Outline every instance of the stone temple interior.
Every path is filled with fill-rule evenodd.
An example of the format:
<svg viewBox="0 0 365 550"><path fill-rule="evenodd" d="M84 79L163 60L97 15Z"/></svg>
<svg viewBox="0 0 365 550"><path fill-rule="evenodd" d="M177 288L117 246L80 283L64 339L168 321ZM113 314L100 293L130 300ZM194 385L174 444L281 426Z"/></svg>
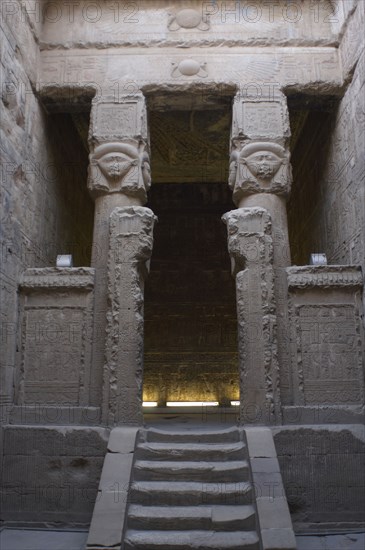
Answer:
<svg viewBox="0 0 365 550"><path fill-rule="evenodd" d="M11 0L0 5L1 62L0 67L1 262L0 443L1 476L0 543L1 550L97 549L140 550L360 550L365 544L365 355L364 342L365 196L365 3L361 0L294 0L221 2L142 0L136 2Z"/></svg>

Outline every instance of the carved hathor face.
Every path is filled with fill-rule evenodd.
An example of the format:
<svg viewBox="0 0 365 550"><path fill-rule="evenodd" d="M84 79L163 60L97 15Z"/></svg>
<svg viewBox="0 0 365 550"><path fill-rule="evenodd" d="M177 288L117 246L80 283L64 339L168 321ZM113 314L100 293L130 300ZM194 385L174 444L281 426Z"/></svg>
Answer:
<svg viewBox="0 0 365 550"><path fill-rule="evenodd" d="M119 180L125 176L133 164L135 165L137 162L136 160L132 160L126 156L121 153L116 152L114 153L109 153L97 160L98 165L105 176L106 177L111 180Z"/></svg>
<svg viewBox="0 0 365 550"><path fill-rule="evenodd" d="M250 144L243 148L241 152L241 158L243 163L246 164L249 170L257 179L266 180L271 180L278 171L280 167L285 161L285 150L280 145L272 143L257 143L255 144Z"/></svg>

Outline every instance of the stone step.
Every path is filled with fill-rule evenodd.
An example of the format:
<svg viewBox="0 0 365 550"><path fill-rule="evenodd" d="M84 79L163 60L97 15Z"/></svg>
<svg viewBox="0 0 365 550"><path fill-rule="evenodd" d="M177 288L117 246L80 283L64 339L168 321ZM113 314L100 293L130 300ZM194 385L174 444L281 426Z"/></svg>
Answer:
<svg viewBox="0 0 365 550"><path fill-rule="evenodd" d="M256 533L250 531L246 532L242 531L230 532L203 531L198 530L184 531L140 531L128 530L124 542L124 550L230 550L260 550L260 544L259 539Z"/></svg>
<svg viewBox="0 0 365 550"><path fill-rule="evenodd" d="M175 443L139 442L136 450L138 459L157 460L190 460L193 456L195 460L220 461L232 460L245 458L247 453L246 445L242 442L236 442L224 444L212 443Z"/></svg>
<svg viewBox="0 0 365 550"><path fill-rule="evenodd" d="M131 504L129 508L128 513L128 526L133 529L182 530L189 530L193 529L206 530L228 531L241 530L255 530L256 524L255 510L252 505L240 506L168 506L144 506Z"/></svg>
<svg viewBox="0 0 365 550"><path fill-rule="evenodd" d="M175 461L137 460L134 465L134 480L169 480L204 481L208 482L217 481L223 482L236 481L247 481L249 474L248 462L246 460L236 461L219 462L201 461Z"/></svg>
<svg viewBox="0 0 365 550"><path fill-rule="evenodd" d="M173 506L175 505L194 506L214 504L225 505L252 504L253 500L253 487L249 482L233 483L176 482L156 481L135 481L131 483L130 498L130 502L136 504L163 506Z"/></svg>
<svg viewBox="0 0 365 550"><path fill-rule="evenodd" d="M146 429L146 437L148 442L158 442L205 443L214 443L237 442L241 441L241 432L235 427L231 427L223 430L218 429L214 431L198 430L193 430L169 431L152 428Z"/></svg>

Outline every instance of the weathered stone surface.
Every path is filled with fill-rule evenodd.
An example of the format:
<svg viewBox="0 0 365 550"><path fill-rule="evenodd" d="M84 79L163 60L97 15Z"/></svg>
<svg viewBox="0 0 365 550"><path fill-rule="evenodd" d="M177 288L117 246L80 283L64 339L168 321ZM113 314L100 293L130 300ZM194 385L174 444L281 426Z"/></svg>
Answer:
<svg viewBox="0 0 365 550"><path fill-rule="evenodd" d="M108 450L104 462L87 542L87 548L100 547L114 547L121 544L124 527L126 508L129 501L131 471L137 433L137 429L127 426L111 429L108 445Z"/></svg>
<svg viewBox="0 0 365 550"><path fill-rule="evenodd" d="M265 424L278 421L280 417L280 406L276 338L276 307L274 293L273 255L270 217L266 210L259 208L234 210L224 215L223 220L227 224L228 240L228 247L232 263L232 273L236 279L238 330L240 377L240 401L241 423Z"/></svg>
<svg viewBox="0 0 365 550"><path fill-rule="evenodd" d="M95 196L110 193L123 193L140 199L143 204L148 196L146 195L151 183L149 161L149 157L144 143L131 139L122 141L103 144L95 148L93 153L90 158L90 175L88 184L90 192Z"/></svg>
<svg viewBox="0 0 365 550"><path fill-rule="evenodd" d="M19 344L20 353L16 380L16 405L62 405L87 406L89 402L89 385L92 335L94 270L90 268L45 268L28 270L23 274L20 284L22 290L20 298L20 318L19 325L21 329Z"/></svg>
<svg viewBox="0 0 365 550"><path fill-rule="evenodd" d="M231 178L242 187L236 196L240 208L263 207L271 215L280 390L284 422L297 425L282 446L286 474L296 464L292 480L304 480L299 490L302 499L291 504L298 524L305 527L359 525L363 492L358 432L352 427L343 453L331 453L324 442L336 440L331 424L363 422L364 380L360 347L364 340L360 304L362 280L351 265L364 265L364 66L365 56L363 46L364 2L351 0L308 2L267 1L211 2L190 1L185 5L165 0L132 3L11 1L1 3L1 200L1 338L0 407L7 430L18 430L15 423L24 423L13 454L7 453L8 435L4 437L7 479L6 521L87 522L95 492L100 446L89 458L89 428L76 429L76 424L99 424L102 399L105 424L109 396L102 394L108 283L109 218L114 208L139 206L145 200L150 181L148 139L143 92L160 133L153 146L160 154L154 168L156 182L181 183L186 197L185 181L200 185L197 194L205 195L204 184L227 180L229 102L238 92L243 110L234 105L234 125L242 119L231 161ZM161 386L161 401L172 387L176 398L188 399L193 387L199 398L217 394L226 402L237 389L231 299L214 267L207 269L203 278L210 295L193 284L185 286L195 307L180 304L181 326L168 327L176 312L160 301L165 289L173 296L174 286L168 284L171 271L179 271L181 263L159 265L160 288L148 322L165 317L164 328L149 351L152 367L146 388L149 395ZM72 253L77 266L88 265L92 255L97 293L94 300L93 359L88 380L88 360L82 340L74 340L69 350L63 336L39 350L36 337L27 342L34 354L21 371L22 348L17 336L19 284L27 268L51 269L58 253ZM79 284L66 286L62 272L36 273L21 287L21 297L33 307L27 323L47 325L47 337L54 328L49 322L83 326L83 315L68 313L93 292L89 276L80 274ZM290 320L287 313L287 268L290 264L285 199L290 187L288 116L283 92L287 95L293 136L290 142L294 175L289 213L293 262L306 265L310 252L325 252L331 264L342 264L336 275L333 267L307 275L304 268L289 275ZM179 191L174 191L176 226L168 228L179 251L175 230L192 249L198 239L204 256L205 239L220 253L219 238L202 219L179 218ZM118 364L142 365L141 324L130 317L127 299L119 313L120 338L129 344L118 352ZM112 388L113 407L124 420L133 421L141 409L134 396L140 392L141 371L122 388L106 376L105 387ZM62 422L73 426L76 456L64 453L58 442ZM263 546L284 548L293 544L273 527L263 535ZM319 454L313 428L305 433L297 426L305 422L326 423L332 436L322 429L318 437L328 452ZM87 193L87 154L91 154L90 181L95 197L94 243L92 248L93 205ZM197 279L194 262L189 257L175 281ZM136 295L134 286L122 280L120 296ZM52 372L53 360L59 366L61 351L64 358L72 351L73 359ZM51 472L46 464L47 444L55 447ZM197 238L189 244L185 227L193 225ZM49 430L41 443L36 433L44 422ZM157 547L171 543L171 537L156 536ZM90 144L87 139L90 106L93 99ZM261 484L267 483L267 472L254 471ZM55 312L53 298L69 312ZM32 473L39 481L39 492L32 483ZM45 309L33 310L40 298ZM170 119L159 114L170 110ZM53 396L49 385L56 380ZM223 105L215 119L215 107ZM243 544L240 535L232 543ZM219 303L208 297L217 294ZM271 474L276 484L278 471ZM22 486L13 483L18 476Z"/></svg>
<svg viewBox="0 0 365 550"><path fill-rule="evenodd" d="M274 289L276 305L277 356L280 367L280 387L283 391L284 399L290 391L289 352L287 337L289 324L287 308L286 276L285 269L290 263L289 237L287 223L286 202L291 186L291 171L289 147L290 131L287 100L283 93L279 92L273 95L262 94L254 99L238 93L234 98L232 118L229 185L233 192L233 200L239 208L260 207L266 209L271 218L272 247L273 251L272 263L274 276Z"/></svg>
<svg viewBox="0 0 365 550"><path fill-rule="evenodd" d="M246 428L245 431L247 442L249 455L251 459L258 458L265 458L274 459L276 456L276 452L271 432L271 430L267 428ZM275 467L274 471L277 471Z"/></svg>
<svg viewBox="0 0 365 550"><path fill-rule="evenodd" d="M228 430L194 428L183 431L147 429L141 430L137 442L132 478L130 501L127 511L124 547L129 548L210 548L244 548L257 549L262 547L260 541L267 540L265 532L274 522L276 543L280 535L283 542L294 536L283 487L279 496L271 495L266 498L257 495L258 476L249 465L257 450L257 440L266 447L266 455L272 455L264 464L266 474L272 477L271 483L277 485L277 478L281 479L271 432L268 428L251 428L247 430L232 428ZM217 476L208 475L209 470ZM295 544L284 548L295 548ZM274 549L278 546L266 546Z"/></svg>
<svg viewBox="0 0 365 550"><path fill-rule="evenodd" d="M134 452L135 444L136 437L138 429L137 427L124 426L115 428L111 431L110 436L108 442L108 452L113 453L128 454Z"/></svg>
<svg viewBox="0 0 365 550"><path fill-rule="evenodd" d="M108 435L107 431L101 428L63 427L8 426L4 430L4 467L2 471L2 516L5 521L14 522L34 522L41 524L48 522L76 524L85 524L89 523L95 498Z"/></svg>
<svg viewBox="0 0 365 550"><path fill-rule="evenodd" d="M144 96L139 92L135 94L124 94L117 98L109 95L93 98L88 140L90 156L88 187L95 200L95 210L92 264L95 269L94 335L91 374L92 385L91 392L91 404L100 405L101 398L100 389L102 385L103 367L105 359L105 349L107 302L107 269L109 245L109 220L114 208L144 204L148 198L146 194L151 182L150 172L146 106Z"/></svg>
<svg viewBox="0 0 365 550"><path fill-rule="evenodd" d="M363 514L365 495L364 463L365 441L363 425L326 425L319 426L304 426L300 429L296 426L273 427L274 439L290 510L295 527L299 529L306 526L316 530L319 524L328 529L357 528L363 521Z"/></svg>
<svg viewBox="0 0 365 550"><path fill-rule="evenodd" d="M116 208L110 216L110 239L108 269L108 306L107 319L106 362L104 372L104 409L109 423L142 424L142 384L143 362L143 301L144 279L148 271L148 263L152 252L153 236L153 228L156 218L151 210L143 207Z"/></svg>
<svg viewBox="0 0 365 550"><path fill-rule="evenodd" d="M59 9L56 14L53 10L43 8L45 25L41 36L42 50L78 48L82 47L102 49L124 46L124 48L137 47L144 48L154 46L161 48L172 47L181 48L188 45L205 46L265 46L269 45L284 46L333 46L338 42L341 25L347 14L339 9L335 15L328 2L320 2L315 10L304 3L291 8L282 0L271 6L261 2L253 5L245 1L238 5L209 3L203 4L198 0L194 0L182 5L178 2L152 2L144 0L135 5L121 5L111 8L100 5L98 9L89 7L86 0L82 0L70 9ZM331 27L339 19L335 33ZM73 66L73 73L77 75L77 66ZM52 24L56 16L58 25Z"/></svg>
<svg viewBox="0 0 365 550"><path fill-rule="evenodd" d="M361 299L362 277L361 268L353 266L311 266L288 268L289 304L291 327L291 337L293 392L294 405L318 405L357 406L359 414L364 405L363 352L362 306Z"/></svg>
<svg viewBox="0 0 365 550"><path fill-rule="evenodd" d="M363 285L363 278L360 266L342 265L329 265L325 266L296 266L287 268L288 282L288 286L289 290L295 289L316 288L324 288L328 289L343 288L362 289Z"/></svg>
<svg viewBox="0 0 365 550"><path fill-rule="evenodd" d="M273 193L286 196L289 192L291 176L289 160L289 156L283 147L275 143L261 141L244 145L239 144L235 145L231 153L230 162L230 178L229 182L231 187L234 192L234 201L239 204L240 198L244 195L259 193Z"/></svg>

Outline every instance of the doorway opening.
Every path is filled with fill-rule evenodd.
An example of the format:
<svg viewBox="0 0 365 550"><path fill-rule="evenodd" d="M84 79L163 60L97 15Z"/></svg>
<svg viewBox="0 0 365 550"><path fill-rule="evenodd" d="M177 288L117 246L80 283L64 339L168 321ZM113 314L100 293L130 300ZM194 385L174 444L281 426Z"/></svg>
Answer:
<svg viewBox="0 0 365 550"><path fill-rule="evenodd" d="M145 402L154 402L163 407L169 402L188 403L212 402L225 406L239 399L236 307L235 302L235 284L230 272L230 259L228 254L226 228L221 219L222 214L234 208L227 183L231 105L220 98L220 105L204 109L153 110L148 113L151 133L152 186L148 205L159 218L154 233L154 244L150 272L145 289L145 334L143 398Z"/></svg>

